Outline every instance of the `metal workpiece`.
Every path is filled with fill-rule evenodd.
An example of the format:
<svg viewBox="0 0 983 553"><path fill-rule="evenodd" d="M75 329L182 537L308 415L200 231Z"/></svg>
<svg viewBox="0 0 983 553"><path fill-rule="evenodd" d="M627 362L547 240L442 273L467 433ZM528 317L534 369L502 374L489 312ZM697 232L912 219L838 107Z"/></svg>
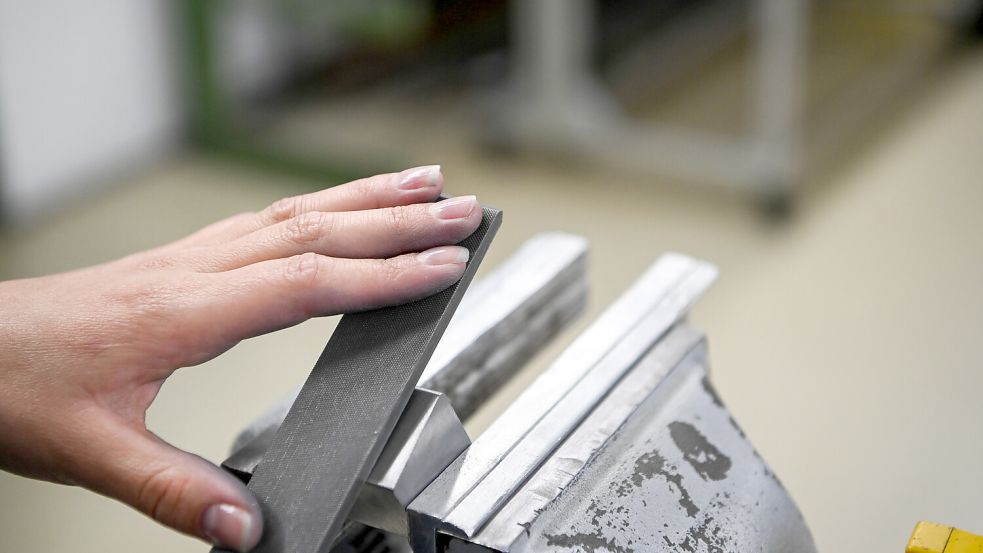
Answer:
<svg viewBox="0 0 983 553"><path fill-rule="evenodd" d="M413 393L373 469L360 492L350 515L352 521L400 535L407 535L406 506L443 470L470 445L471 441L448 399L440 393L418 388Z"/></svg>
<svg viewBox="0 0 983 553"><path fill-rule="evenodd" d="M248 428L239 435L232 449L233 453L221 463L221 467L247 485L255 470L269 447L282 420L276 422L274 426L266 426L260 429L255 435ZM246 432L250 432L248 438L240 440Z"/></svg>
<svg viewBox="0 0 983 553"><path fill-rule="evenodd" d="M316 553L330 548L344 528L359 491L375 465L415 387L501 223L501 212L485 207L478 230L459 244L469 249L470 259L460 280L442 292L408 304L344 316L340 322L248 483L248 488L255 496L264 515L264 534L254 551L258 553Z"/></svg>
<svg viewBox="0 0 983 553"><path fill-rule="evenodd" d="M460 417L464 420L575 317L583 310L588 296L587 267L589 245L583 237L556 232L539 234L527 241L510 257L487 276L477 281L464 299L420 380L419 386L445 393Z"/></svg>
<svg viewBox="0 0 983 553"><path fill-rule="evenodd" d="M254 420L236 436L230 449L230 456L222 463L222 467L243 479L247 482L280 425L299 394L301 388L299 386Z"/></svg>
<svg viewBox="0 0 983 553"><path fill-rule="evenodd" d="M435 551L484 553L595 552L736 552L747 551L815 553L815 546L809 531L794 503L735 423L708 381L705 347L702 335L680 325L640 362L508 503L477 535L468 537L439 533Z"/></svg>
<svg viewBox="0 0 983 553"><path fill-rule="evenodd" d="M469 538L477 534L529 478L572 433L607 394L638 361L688 310L716 278L716 269L708 264L679 254L665 254L643 276L562 353L550 367L452 464L410 505L411 543L417 553L437 550L436 536L441 533Z"/></svg>
<svg viewBox="0 0 983 553"><path fill-rule="evenodd" d="M421 377L418 387L444 392L462 420L468 416L583 310L588 296L587 265L589 245L583 237L551 231L537 235L524 243L515 253L488 275L475 281L466 293ZM248 481L297 395L299 388L254 421L235 438L230 457L222 463L223 467L244 481Z"/></svg>

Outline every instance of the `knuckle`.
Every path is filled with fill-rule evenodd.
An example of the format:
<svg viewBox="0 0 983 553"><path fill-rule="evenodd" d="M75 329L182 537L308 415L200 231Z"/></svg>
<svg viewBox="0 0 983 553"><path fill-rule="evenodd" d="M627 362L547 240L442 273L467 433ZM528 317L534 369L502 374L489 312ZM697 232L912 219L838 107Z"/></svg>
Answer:
<svg viewBox="0 0 983 553"><path fill-rule="evenodd" d="M168 328L181 315L175 310L177 292L163 285L129 283L104 292L101 296L101 304L99 316L100 332L92 333L80 333L71 341L79 351L91 355L99 355L112 353L114 347L129 340L137 340L136 334L146 328Z"/></svg>
<svg viewBox="0 0 983 553"><path fill-rule="evenodd" d="M102 292L103 306L104 311L114 314L115 325L160 324L172 324L181 317L186 298L193 296L200 287L199 283L189 274L172 273L165 278L148 278L126 279Z"/></svg>
<svg viewBox="0 0 983 553"><path fill-rule="evenodd" d="M389 283L397 285L403 281L407 274L407 266L400 257L381 260L379 268L382 278Z"/></svg>
<svg viewBox="0 0 983 553"><path fill-rule="evenodd" d="M296 243L302 245L308 245L317 241L328 231L329 218L324 213L318 212L307 212L291 219L287 226L287 233L290 239Z"/></svg>
<svg viewBox="0 0 983 553"><path fill-rule="evenodd" d="M177 265L177 260L171 256L158 254L151 254L140 258L136 265L137 270L146 271L160 271L172 269Z"/></svg>
<svg viewBox="0 0 983 553"><path fill-rule="evenodd" d="M136 318L144 318L166 312L172 298L175 294L167 284L158 282L135 281L137 282L127 282L112 288L106 292L107 300L106 305L116 306L124 313Z"/></svg>
<svg viewBox="0 0 983 553"><path fill-rule="evenodd" d="M306 252L289 258L285 266L285 276L287 281L302 287L308 287L316 284L323 273L326 269L327 261L325 257L313 252Z"/></svg>
<svg viewBox="0 0 983 553"><path fill-rule="evenodd" d="M286 221L295 217L302 212L302 199L298 196L279 199L266 209L269 219L275 222L281 222Z"/></svg>
<svg viewBox="0 0 983 553"><path fill-rule="evenodd" d="M137 278L122 278L116 283L99 291L97 296L100 306L87 324L85 332L77 332L66 342L73 350L89 360L118 355L120 345L143 344L151 352L154 364L174 368L186 365L189 350L201 336L186 330L191 319L188 307L194 303L193 297L201 292L201 280L192 275L174 272L163 278L157 275L142 275Z"/></svg>
<svg viewBox="0 0 983 553"><path fill-rule="evenodd" d="M358 193L363 199L367 201L369 206L376 209L383 208L389 205L385 199L390 195L390 191L395 189L393 182L398 177L398 173L390 173L377 175L359 181L357 187Z"/></svg>
<svg viewBox="0 0 983 553"><path fill-rule="evenodd" d="M386 210L387 222L391 230L399 234L411 232L416 228L414 213L408 206L398 206Z"/></svg>

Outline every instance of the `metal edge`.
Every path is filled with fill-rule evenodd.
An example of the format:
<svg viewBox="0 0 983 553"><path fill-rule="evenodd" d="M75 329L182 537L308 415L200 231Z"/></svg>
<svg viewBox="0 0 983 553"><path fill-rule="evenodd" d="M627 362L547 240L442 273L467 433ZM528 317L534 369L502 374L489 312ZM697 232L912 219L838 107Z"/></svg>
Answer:
<svg viewBox="0 0 983 553"><path fill-rule="evenodd" d="M589 414L627 372L686 312L695 301L709 286L715 275L714 270L698 266L667 295L660 306L643 319L635 328L563 397L459 503L445 519L444 524L468 537L474 536L489 520L489 514L497 512L526 480Z"/></svg>

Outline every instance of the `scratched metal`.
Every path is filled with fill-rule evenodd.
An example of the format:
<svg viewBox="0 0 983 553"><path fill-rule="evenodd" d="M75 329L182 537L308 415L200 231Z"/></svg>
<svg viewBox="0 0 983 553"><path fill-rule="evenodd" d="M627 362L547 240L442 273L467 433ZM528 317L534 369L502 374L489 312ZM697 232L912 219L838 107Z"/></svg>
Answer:
<svg viewBox="0 0 983 553"><path fill-rule="evenodd" d="M674 331L623 382L542 469L500 514L474 538L439 536L444 552L598 553L684 552L688 553L781 552L815 553L816 549L810 533L793 501L747 440L709 384L703 338L684 325ZM635 403L640 395L646 396L620 424L619 403ZM664 364L685 351L680 363L666 373Z"/></svg>
<svg viewBox="0 0 983 553"><path fill-rule="evenodd" d="M472 255L462 279L443 292L413 303L343 317L248 484L260 504L266 527L255 553L316 553L331 546L343 528L357 493L370 472L474 274L501 221L501 212L485 207L481 226L461 243Z"/></svg>
<svg viewBox="0 0 983 553"><path fill-rule="evenodd" d="M678 326L671 331L643 357L564 442L471 541L506 552L525 539L525 529L535 522L545 507L558 498L585 466L601 451L616 429L621 427L662 382L668 373L681 364L686 356L704 356L705 347L702 335L686 326Z"/></svg>

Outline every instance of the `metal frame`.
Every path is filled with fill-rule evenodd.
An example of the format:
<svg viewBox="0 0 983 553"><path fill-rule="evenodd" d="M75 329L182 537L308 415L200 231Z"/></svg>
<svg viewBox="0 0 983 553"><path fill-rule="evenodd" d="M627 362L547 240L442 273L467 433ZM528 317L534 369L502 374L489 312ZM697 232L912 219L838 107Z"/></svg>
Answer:
<svg viewBox="0 0 983 553"><path fill-rule="evenodd" d="M593 0L519 0L512 2L512 78L504 100L493 104L488 133L491 141L507 147L574 156L598 164L642 174L659 175L751 193L764 199L787 197L807 175L827 160L843 143L886 104L885 99L916 80L937 54L901 50L891 61L845 89L806 126L804 88L812 1L808 0L752 0L699 8L692 16L680 18L636 50L619 69L637 72L645 59L662 74L652 77L662 83L685 70L684 65L697 65L748 27L753 42L750 87L750 128L741 135L733 136L690 128L629 120L617 107L609 92L593 74ZM735 7L750 11L750 17L734 17ZM678 54L685 51L685 62Z"/></svg>
<svg viewBox="0 0 983 553"><path fill-rule="evenodd" d="M496 140L510 142L527 149L572 153L590 161L639 172L665 174L682 179L765 192L783 191L802 175L802 108L801 75L806 43L807 0L757 0L754 5L757 70L755 77L754 124L749 136L735 138L692 129L640 124L626 119L593 74L593 0L542 0L535 2L513 1L513 48L511 57L515 66L507 103L497 106L503 115Z"/></svg>
<svg viewBox="0 0 983 553"><path fill-rule="evenodd" d="M761 0L725 1L716 6L704 6L688 17L683 17L626 57L633 59L635 69L647 59L660 70L654 81L669 81L687 67L699 64L747 28L753 40L749 130L736 136L658 123L646 124L627 119L592 72L594 0L513 1L510 11L512 36L511 54L513 71L505 100L491 103L493 115L484 129L491 143L530 150L573 155L586 161L632 172L664 176L742 191L767 199L787 197L805 177L843 147L844 137L857 132L885 104L884 99L913 82L936 56L916 51L900 51L895 59L844 90L840 98L806 124L804 109L804 78L807 56L812 0ZM392 160L367 165L346 159L315 159L255 138L233 124L230 105L216 78L213 34L216 0L182 0L187 37L193 137L206 152L258 166L333 183L342 182L393 165ZM679 51L687 53L686 64L679 59ZM750 14L735 18L737 8Z"/></svg>

